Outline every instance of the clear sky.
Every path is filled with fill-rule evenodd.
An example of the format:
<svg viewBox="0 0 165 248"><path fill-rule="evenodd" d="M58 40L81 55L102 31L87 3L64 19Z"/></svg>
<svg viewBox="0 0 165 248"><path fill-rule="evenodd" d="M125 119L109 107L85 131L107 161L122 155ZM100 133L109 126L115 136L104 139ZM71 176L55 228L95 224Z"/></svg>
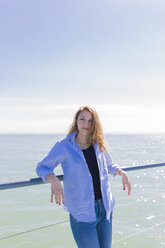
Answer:
<svg viewBox="0 0 165 248"><path fill-rule="evenodd" d="M103 128L106 133L144 133L148 132L159 133L165 133L165 0L85 0L81 1L77 0L46 0L0 0L0 31L1 35L0 42L0 133L45 133L66 132L73 118L75 111L82 105L88 105L95 108L99 113Z"/></svg>

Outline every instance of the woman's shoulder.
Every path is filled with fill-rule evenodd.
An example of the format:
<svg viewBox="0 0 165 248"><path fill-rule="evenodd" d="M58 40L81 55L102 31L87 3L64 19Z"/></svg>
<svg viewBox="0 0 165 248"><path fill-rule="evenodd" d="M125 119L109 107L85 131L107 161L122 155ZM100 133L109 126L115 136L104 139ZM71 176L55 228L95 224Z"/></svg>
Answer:
<svg viewBox="0 0 165 248"><path fill-rule="evenodd" d="M57 144L62 147L63 146L68 144L68 142L69 144L73 136L71 133L71 135L67 135L67 136L57 141L55 145Z"/></svg>

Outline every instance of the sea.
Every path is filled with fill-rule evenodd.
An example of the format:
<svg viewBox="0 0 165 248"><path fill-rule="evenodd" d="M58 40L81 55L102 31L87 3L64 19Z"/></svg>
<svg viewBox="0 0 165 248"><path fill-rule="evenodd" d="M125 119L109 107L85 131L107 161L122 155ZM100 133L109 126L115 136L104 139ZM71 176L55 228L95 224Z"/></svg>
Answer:
<svg viewBox="0 0 165 248"><path fill-rule="evenodd" d="M39 185L3 190L0 191L0 248L77 248L71 232L68 213L63 207L50 202L50 184L43 183ZM165 166L161 167L132 171L128 172L132 186L132 191L129 197L127 190L123 191L120 177L109 175L111 190L115 199L116 203L113 214L113 248L161 248L165 247ZM27 180L38 177L35 170L37 163L43 159L48 153L55 143L66 136L63 134L4 134L0 136L0 184L4 183ZM109 152L114 162L121 167L128 167L161 163L165 163L165 134L106 134L105 136ZM55 170L55 174L63 174L60 164Z"/></svg>

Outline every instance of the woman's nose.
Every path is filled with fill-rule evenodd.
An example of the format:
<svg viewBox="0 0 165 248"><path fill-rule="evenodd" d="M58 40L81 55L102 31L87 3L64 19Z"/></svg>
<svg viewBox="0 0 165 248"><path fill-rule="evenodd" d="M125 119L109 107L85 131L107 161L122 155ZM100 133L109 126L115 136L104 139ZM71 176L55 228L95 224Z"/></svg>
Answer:
<svg viewBox="0 0 165 248"><path fill-rule="evenodd" d="M86 125L84 126L89 126L89 121L87 120L85 120L84 124Z"/></svg>
<svg viewBox="0 0 165 248"><path fill-rule="evenodd" d="M88 124L88 121L86 119L84 123L87 127Z"/></svg>

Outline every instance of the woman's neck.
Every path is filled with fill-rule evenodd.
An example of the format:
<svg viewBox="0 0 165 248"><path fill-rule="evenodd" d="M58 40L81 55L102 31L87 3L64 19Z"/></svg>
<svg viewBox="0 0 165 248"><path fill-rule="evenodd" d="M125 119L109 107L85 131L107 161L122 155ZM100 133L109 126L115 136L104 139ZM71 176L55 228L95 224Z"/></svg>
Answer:
<svg viewBox="0 0 165 248"><path fill-rule="evenodd" d="M79 133L78 133L75 138L76 139L76 143L77 142L80 144L85 145L89 143L88 135L83 135Z"/></svg>
<svg viewBox="0 0 165 248"><path fill-rule="evenodd" d="M91 144L92 143L89 138L89 135L83 135L80 133L78 133L75 138L75 139L77 143L85 146Z"/></svg>
<svg viewBox="0 0 165 248"><path fill-rule="evenodd" d="M80 148L80 149L84 150L82 149L87 149L91 144L90 140L89 142L89 137L87 135L83 135L78 133L76 137L75 138L76 141Z"/></svg>

